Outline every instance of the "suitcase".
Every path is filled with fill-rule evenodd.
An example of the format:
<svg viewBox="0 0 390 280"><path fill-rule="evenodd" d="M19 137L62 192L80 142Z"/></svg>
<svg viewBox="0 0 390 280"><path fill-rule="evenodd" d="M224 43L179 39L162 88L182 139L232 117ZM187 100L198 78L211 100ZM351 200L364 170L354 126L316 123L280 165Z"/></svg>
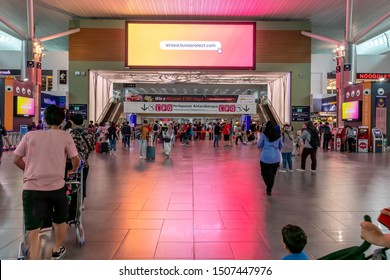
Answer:
<svg viewBox="0 0 390 280"><path fill-rule="evenodd" d="M95 149L96 153L100 153L100 142L97 142L96 145Z"/></svg>
<svg viewBox="0 0 390 280"><path fill-rule="evenodd" d="M147 146L146 149L146 159L154 160L155 158L155 147L153 146Z"/></svg>
<svg viewBox="0 0 390 280"><path fill-rule="evenodd" d="M100 145L100 153L109 153L109 143L107 142L101 142Z"/></svg>

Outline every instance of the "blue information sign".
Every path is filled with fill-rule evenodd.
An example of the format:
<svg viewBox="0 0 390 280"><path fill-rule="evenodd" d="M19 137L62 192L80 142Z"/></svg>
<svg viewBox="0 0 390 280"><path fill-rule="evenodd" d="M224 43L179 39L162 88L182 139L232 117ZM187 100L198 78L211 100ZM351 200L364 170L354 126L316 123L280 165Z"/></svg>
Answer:
<svg viewBox="0 0 390 280"><path fill-rule="evenodd" d="M292 121L305 122L310 121L310 106L292 106Z"/></svg>

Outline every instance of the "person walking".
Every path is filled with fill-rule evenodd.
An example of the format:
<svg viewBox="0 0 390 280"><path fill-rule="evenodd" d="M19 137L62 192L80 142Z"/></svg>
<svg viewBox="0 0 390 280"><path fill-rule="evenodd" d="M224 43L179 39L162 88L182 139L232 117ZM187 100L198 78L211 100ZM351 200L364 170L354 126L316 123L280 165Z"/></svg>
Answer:
<svg viewBox="0 0 390 280"><path fill-rule="evenodd" d="M96 143L95 139L94 134L83 128L83 123L84 119L81 114L76 114L70 116L68 121L62 129L69 132L73 139L79 154L79 156L83 163L82 168L82 175L83 197L82 204L81 208L84 209L84 201L86 197L87 191L87 179L89 172L89 163L88 161L89 155L94 149Z"/></svg>
<svg viewBox="0 0 390 280"><path fill-rule="evenodd" d="M242 129L241 126L237 125L235 128L235 139L236 137L235 142L237 146L238 144L238 140L240 140L242 144L244 142L242 137L243 135Z"/></svg>
<svg viewBox="0 0 390 280"><path fill-rule="evenodd" d="M116 154L116 145L118 137L118 131L116 126L114 122L111 122L111 124L107 131L108 133L108 137L110 145L110 154Z"/></svg>
<svg viewBox="0 0 390 280"><path fill-rule="evenodd" d="M1 161L3 150L4 143L3 142L3 137L5 141L6 142L7 142L9 150L11 147L11 145L9 139L7 135L7 132L5 128L0 123L0 164L1 166Z"/></svg>
<svg viewBox="0 0 390 280"><path fill-rule="evenodd" d="M353 152L353 146L352 146L355 136L353 128L349 125L346 125L346 135L348 146L348 152Z"/></svg>
<svg viewBox="0 0 390 280"><path fill-rule="evenodd" d="M163 130L162 133L163 133L162 138L164 155L165 155L167 159L169 159L173 141L174 136L174 132L173 127L171 123L169 123L167 129Z"/></svg>
<svg viewBox="0 0 390 280"><path fill-rule="evenodd" d="M142 124L136 127L136 131L138 131L139 132L135 134L138 135L139 133L139 138L137 137L138 138L139 150L140 159L143 159L143 150L146 158L146 155L147 137L149 137L149 133L151 130L150 126L148 124L147 120L144 120Z"/></svg>
<svg viewBox="0 0 390 280"><path fill-rule="evenodd" d="M217 122L214 126L213 135L214 133L214 147L219 147L219 142L221 131L221 127L219 122Z"/></svg>
<svg viewBox="0 0 390 280"><path fill-rule="evenodd" d="M301 139L305 140L304 148L303 149L301 159L301 168L297 169L297 171L303 172L305 171L306 161L307 158L310 154L311 160L311 172L314 173L316 172L317 162L317 148L319 147L314 147L312 146L313 142L311 142L312 138L316 137L315 136L315 132L317 135L317 137L319 140L318 131L311 120L306 125L306 129L305 129L300 137Z"/></svg>
<svg viewBox="0 0 390 280"><path fill-rule="evenodd" d="M331 130L330 129L329 124L327 121L322 128L323 142L323 150L329 150L329 141L331 140L332 136Z"/></svg>
<svg viewBox="0 0 390 280"><path fill-rule="evenodd" d="M44 115L45 121L49 129L28 132L22 139L14 152L14 164L23 171L23 204L24 222L26 230L26 241L28 249L28 255L29 259L39 259L40 251L40 243L39 234L48 213L51 213L54 229L55 243L52 252L52 259L59 259L65 254L66 250L61 244L65 241L68 226L67 222L69 211L68 203L69 203L66 193L67 189L65 185L64 176L67 157L71 159L72 169L67 172L67 177L72 173L76 173L80 164L80 158L74 142L70 134L60 129L61 124L65 118L65 114L64 109L54 105L51 105L46 108Z"/></svg>
<svg viewBox="0 0 390 280"><path fill-rule="evenodd" d="M265 128L263 133L262 133L258 142L258 147L261 151L260 157L260 161L261 175L266 185L266 192L268 196L271 196L276 174L280 163L281 151L282 145L283 147L281 136L276 130L274 126L271 121L268 121Z"/></svg>
<svg viewBox="0 0 390 280"><path fill-rule="evenodd" d="M129 121L125 122L124 122L121 128L121 130L123 146L126 148L126 146L130 148L130 144L131 128L129 124Z"/></svg>
<svg viewBox="0 0 390 280"><path fill-rule="evenodd" d="M283 126L283 130L282 135L283 146L281 150L282 156L282 169L279 170L279 172L286 172L287 170L287 165L288 163L289 170L287 171L292 172L293 172L292 163L292 154L294 146L293 138L293 134L291 130L291 125L287 124Z"/></svg>

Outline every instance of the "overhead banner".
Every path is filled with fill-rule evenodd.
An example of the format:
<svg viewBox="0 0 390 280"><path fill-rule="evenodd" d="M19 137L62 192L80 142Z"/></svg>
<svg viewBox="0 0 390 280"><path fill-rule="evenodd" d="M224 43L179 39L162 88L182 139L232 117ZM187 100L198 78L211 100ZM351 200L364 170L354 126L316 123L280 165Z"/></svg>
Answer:
<svg viewBox="0 0 390 280"><path fill-rule="evenodd" d="M149 94L145 95L131 94L126 94L125 98L127 102L189 102L206 103L210 102L215 103L255 103L255 97L252 95L212 95L208 96L198 95L157 95Z"/></svg>
<svg viewBox="0 0 390 280"><path fill-rule="evenodd" d="M173 103L165 102L167 103L137 102L124 102L124 113L132 113L155 114L201 114L203 115L208 114L233 115L252 114L256 114L256 104L250 104L226 103L222 104L210 103L186 103L182 102L178 103Z"/></svg>

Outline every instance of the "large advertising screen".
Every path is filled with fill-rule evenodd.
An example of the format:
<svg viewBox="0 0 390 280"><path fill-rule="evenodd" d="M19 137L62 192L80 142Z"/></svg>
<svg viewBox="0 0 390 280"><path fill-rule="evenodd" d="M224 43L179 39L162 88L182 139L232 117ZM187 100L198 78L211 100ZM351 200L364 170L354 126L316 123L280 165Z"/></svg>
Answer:
<svg viewBox="0 0 390 280"><path fill-rule="evenodd" d="M34 99L20 96L15 96L14 104L15 108L14 107L14 112L16 116L34 116L35 109L34 104Z"/></svg>
<svg viewBox="0 0 390 280"><path fill-rule="evenodd" d="M159 22L126 22L126 66L133 68L175 68L198 69L255 69L255 32L256 28L255 23L251 22L229 23L181 23Z"/></svg>
<svg viewBox="0 0 390 280"><path fill-rule="evenodd" d="M361 102L359 101L353 101L351 102L346 102L342 103L342 120L351 121L357 121L361 120L361 108L362 110Z"/></svg>

